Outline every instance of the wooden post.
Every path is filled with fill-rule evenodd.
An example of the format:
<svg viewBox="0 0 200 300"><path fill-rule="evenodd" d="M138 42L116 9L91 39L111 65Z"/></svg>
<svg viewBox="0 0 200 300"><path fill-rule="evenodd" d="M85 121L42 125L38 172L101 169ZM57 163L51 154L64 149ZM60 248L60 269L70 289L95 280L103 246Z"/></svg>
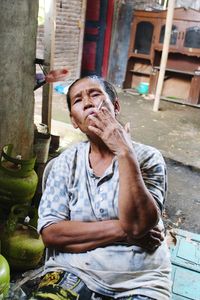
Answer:
<svg viewBox="0 0 200 300"><path fill-rule="evenodd" d="M14 147L12 156L21 155L24 160L32 158L33 153L34 127L34 93L33 91L35 83L35 60L37 28L38 5L38 1L23 0L17 1L0 0L0 43L1 47L0 54L0 151L5 144L13 144Z"/></svg>
<svg viewBox="0 0 200 300"><path fill-rule="evenodd" d="M79 78L81 73L82 56L83 48L84 36L85 24L86 12L87 4L87 0L82 0L81 17L80 21L79 22L80 33L79 40L78 58L77 65L76 74L76 78Z"/></svg>
<svg viewBox="0 0 200 300"><path fill-rule="evenodd" d="M195 104L199 104L200 102L200 75L197 70L197 74L194 74L194 75L191 81L189 96L189 99L188 99L190 103Z"/></svg>
<svg viewBox="0 0 200 300"><path fill-rule="evenodd" d="M45 0L45 13L44 34L44 58L45 64L48 64L44 68L45 71L48 72L53 68L54 60L54 44L55 38L56 16L56 0ZM46 124L48 127L50 131L51 129L52 106L53 87L53 84L51 83L43 86L42 105L42 123Z"/></svg>
<svg viewBox="0 0 200 300"><path fill-rule="evenodd" d="M165 33L164 38L163 49L161 59L160 70L158 80L155 97L153 109L153 111L157 112L159 108L160 97L161 95L163 84L165 73L166 66L168 57L168 53L170 41L171 33L173 18L175 2L175 0L169 0L168 7L167 15L166 20Z"/></svg>
<svg viewBox="0 0 200 300"><path fill-rule="evenodd" d="M167 6L167 4L168 0L164 0L163 10L166 10Z"/></svg>

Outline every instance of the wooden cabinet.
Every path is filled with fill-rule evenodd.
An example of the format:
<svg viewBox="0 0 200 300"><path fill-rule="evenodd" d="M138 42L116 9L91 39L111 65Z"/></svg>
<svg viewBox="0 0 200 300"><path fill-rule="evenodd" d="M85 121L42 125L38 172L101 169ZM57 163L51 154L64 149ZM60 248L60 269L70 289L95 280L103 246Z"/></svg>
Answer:
<svg viewBox="0 0 200 300"><path fill-rule="evenodd" d="M182 45L184 53L186 53L189 55L195 55L200 56L200 15L199 18L199 23L195 22L190 22L186 23L185 21L185 27L182 36Z"/></svg>
<svg viewBox="0 0 200 300"><path fill-rule="evenodd" d="M124 88L132 88L133 79L139 76L148 81L150 82L150 91L153 92L155 88L159 70L163 45L165 31L165 27L167 11L134 11L133 20L132 24L129 50L128 54L126 75L124 84ZM168 78L180 74L183 78L186 74L188 80L190 80L190 89L186 102L189 102L193 104L200 104L200 97L196 91L197 82L199 82L200 70L200 12L192 9L176 8L174 14L169 50L167 65ZM193 90L195 87L195 93ZM153 79L150 77L154 76Z"/></svg>
<svg viewBox="0 0 200 300"><path fill-rule="evenodd" d="M197 22L179 21L174 21L172 27L172 31L171 35L169 51L172 52L177 52L182 53L188 55L195 55L199 56L200 54L200 19L199 21L199 25ZM155 49L162 50L164 38L165 28L165 22L163 19L159 25L158 41L157 39L155 46Z"/></svg>
<svg viewBox="0 0 200 300"><path fill-rule="evenodd" d="M181 29L182 31L182 22L180 21L174 21L172 25L171 37L170 40L169 51L174 52L180 52L181 47L180 42L182 34ZM159 23L159 28L155 46L154 49L160 50L161 51L163 47L164 38L165 30L165 21L163 18Z"/></svg>
<svg viewBox="0 0 200 300"><path fill-rule="evenodd" d="M153 19L152 16L152 12L150 15L145 13L142 11L137 11L133 17L134 19L131 26L131 32L129 49L128 54L127 67L126 76L124 84L124 88L128 88L132 86L132 78L135 74L135 76L150 76L151 71L151 67L153 63L154 57L154 45L156 34L157 27L157 23L156 14L153 13Z"/></svg>
<svg viewBox="0 0 200 300"><path fill-rule="evenodd" d="M146 18L136 17L136 18L133 23L132 30L133 34L131 36L131 41L129 49L129 57L135 57L147 59L151 61L153 60L154 45L155 37L156 25L156 21L152 19Z"/></svg>

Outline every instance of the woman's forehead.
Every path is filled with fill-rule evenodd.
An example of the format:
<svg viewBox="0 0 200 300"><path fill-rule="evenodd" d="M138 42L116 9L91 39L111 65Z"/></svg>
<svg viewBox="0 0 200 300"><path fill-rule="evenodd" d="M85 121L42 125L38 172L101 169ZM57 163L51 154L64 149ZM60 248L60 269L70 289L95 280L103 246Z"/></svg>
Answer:
<svg viewBox="0 0 200 300"><path fill-rule="evenodd" d="M72 87L70 91L70 95L72 96L78 93L81 93L82 91L94 88L96 88L100 89L104 91L104 88L98 79L92 78L85 78L78 80Z"/></svg>

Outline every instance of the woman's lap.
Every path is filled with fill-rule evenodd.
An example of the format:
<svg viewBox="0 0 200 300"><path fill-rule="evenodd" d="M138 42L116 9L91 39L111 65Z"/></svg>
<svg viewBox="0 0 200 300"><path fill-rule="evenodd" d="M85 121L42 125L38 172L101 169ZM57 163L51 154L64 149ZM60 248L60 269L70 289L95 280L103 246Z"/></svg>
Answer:
<svg viewBox="0 0 200 300"><path fill-rule="evenodd" d="M37 290L32 295L28 300L41 300L45 299L60 300L78 300L76 299L83 300L110 300L114 298L100 295L92 291L86 286L82 280L73 274L68 272L62 271L57 272L51 272L46 274L42 279ZM146 296L138 295L124 297L117 300L155 300Z"/></svg>

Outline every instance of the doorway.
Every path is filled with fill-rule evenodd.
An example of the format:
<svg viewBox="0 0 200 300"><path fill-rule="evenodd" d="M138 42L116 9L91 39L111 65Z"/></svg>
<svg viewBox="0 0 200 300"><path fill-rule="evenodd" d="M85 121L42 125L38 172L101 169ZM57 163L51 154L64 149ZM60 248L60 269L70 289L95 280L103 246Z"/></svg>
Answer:
<svg viewBox="0 0 200 300"><path fill-rule="evenodd" d="M83 47L82 64L81 71L81 76L94 75L98 75L106 78L107 73L109 58L110 43L112 27L112 23L114 7L114 0L87 0L86 18L85 29Z"/></svg>

